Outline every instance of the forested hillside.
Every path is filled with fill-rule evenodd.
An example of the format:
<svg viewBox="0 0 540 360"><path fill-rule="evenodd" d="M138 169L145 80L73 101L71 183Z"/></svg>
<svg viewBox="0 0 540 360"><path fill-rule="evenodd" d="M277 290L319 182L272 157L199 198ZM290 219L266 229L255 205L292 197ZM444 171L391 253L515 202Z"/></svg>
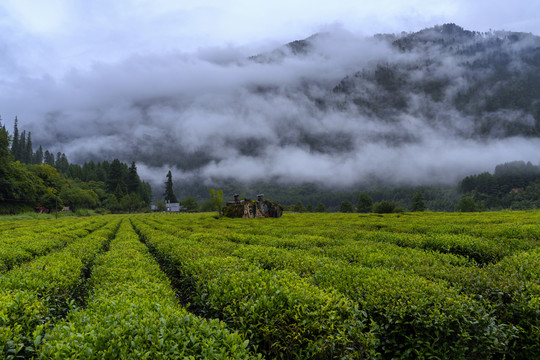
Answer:
<svg viewBox="0 0 540 360"><path fill-rule="evenodd" d="M135 161L130 166L115 159L111 162L106 161L95 163L91 161L80 165L69 163L65 154L59 152L56 157L47 150L44 153L41 146L34 152L30 134L23 131L19 133L18 122L16 121L12 136L0 121L0 215L32 210L49 212L61 210L65 207L71 211L97 209L101 212L132 212L148 209L152 198L150 185L139 178Z"/></svg>

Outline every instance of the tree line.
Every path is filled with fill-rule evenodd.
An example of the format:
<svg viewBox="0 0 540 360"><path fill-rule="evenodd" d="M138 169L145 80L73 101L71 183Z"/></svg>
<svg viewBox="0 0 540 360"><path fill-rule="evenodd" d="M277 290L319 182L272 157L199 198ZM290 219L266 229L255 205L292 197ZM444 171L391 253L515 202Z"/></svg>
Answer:
<svg viewBox="0 0 540 360"><path fill-rule="evenodd" d="M139 178L135 161L129 165L118 160L97 162L86 162L82 165L70 164L65 154L61 153L54 155L40 146L34 151L30 132L20 131L17 117L12 135L2 123L0 117L0 214L11 214L34 209L38 211L55 211L69 208L72 211L94 210L98 212L135 212L149 209L152 199L152 190L150 185Z"/></svg>
<svg viewBox="0 0 540 360"><path fill-rule="evenodd" d="M513 161L496 166L493 174L486 172L465 177L459 184L459 188L463 196L460 202L460 207L470 211L506 209L521 210L540 208L540 165L536 166L529 162L519 161Z"/></svg>

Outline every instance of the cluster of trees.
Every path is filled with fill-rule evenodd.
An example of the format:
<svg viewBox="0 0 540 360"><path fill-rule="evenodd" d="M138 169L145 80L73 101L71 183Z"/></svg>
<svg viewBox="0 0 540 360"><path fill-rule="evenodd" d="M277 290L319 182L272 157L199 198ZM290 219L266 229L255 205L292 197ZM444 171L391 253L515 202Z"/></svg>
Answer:
<svg viewBox="0 0 540 360"><path fill-rule="evenodd" d="M527 209L540 208L540 166L536 166L529 162L519 161L511 162L497 165L493 174L486 172L479 174L465 177L459 184L459 189L463 195L459 203L459 209L463 211L472 211L489 210L508 209L523 210Z"/></svg>
<svg viewBox="0 0 540 360"><path fill-rule="evenodd" d="M355 207L351 201L345 200L340 203L338 211L344 213L351 213L355 212L362 213L397 213L406 211L406 209L392 201L385 200L374 202L371 196L364 192L359 194L356 207ZM297 212L327 212L326 208L322 202L318 202L314 208L309 202L305 207L300 199L295 205L290 205L286 207L287 210ZM413 197L410 211L417 212L421 212L426 210L424 195L420 192L416 192Z"/></svg>
<svg viewBox="0 0 540 360"><path fill-rule="evenodd" d="M42 146L37 151L32 150L31 134L25 131L19 132L17 118L12 136L2 123L0 118L0 213L15 213L40 207L46 211L54 211L68 206L70 210L95 209L99 211L124 212L132 212L145 210L150 206L152 196L150 185L139 179L135 162L130 166L115 159L111 162L106 161L95 163L91 161L81 165L69 163L65 154L58 153L56 157L47 151L43 152Z"/></svg>

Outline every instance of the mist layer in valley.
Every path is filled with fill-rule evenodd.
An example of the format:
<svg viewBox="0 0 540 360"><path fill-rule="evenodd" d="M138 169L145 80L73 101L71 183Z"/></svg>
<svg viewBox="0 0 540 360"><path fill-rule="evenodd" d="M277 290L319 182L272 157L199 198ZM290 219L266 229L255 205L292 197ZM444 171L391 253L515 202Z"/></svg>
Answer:
<svg viewBox="0 0 540 360"><path fill-rule="evenodd" d="M169 168L173 170L174 178L211 185L226 178L244 182L271 180L280 183L312 183L338 187L346 187L376 179L391 184L450 184L472 173L491 170L498 164L515 160L538 162L540 145L540 38L531 34L502 32L476 33L448 24L415 33L361 37L338 28L281 46L264 48L255 54L246 48L208 48L193 54L176 53L132 56L119 63L96 63L87 69L74 69L63 76L20 79L20 91L10 93L5 100L22 105L30 92L34 102L18 116L24 127L32 131L34 143L49 149L66 153L70 162L99 161L116 158L129 162L136 161L141 177L157 184L162 183Z"/></svg>

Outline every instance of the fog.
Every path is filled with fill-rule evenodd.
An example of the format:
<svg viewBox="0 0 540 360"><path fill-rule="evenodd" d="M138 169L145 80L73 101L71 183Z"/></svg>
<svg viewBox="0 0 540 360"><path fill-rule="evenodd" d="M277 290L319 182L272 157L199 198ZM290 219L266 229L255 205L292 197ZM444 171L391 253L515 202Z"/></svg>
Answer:
<svg viewBox="0 0 540 360"><path fill-rule="evenodd" d="M131 55L120 61L96 62L87 67L73 68L59 76L48 75L6 78L0 84L4 93L0 104L20 109L17 114L22 128L32 132L33 143L53 152L64 152L71 162L113 160L136 161L142 178L154 184L163 183L167 170L172 169L175 179L198 179L208 184L223 178L233 178L243 181L259 181L271 178L284 183L311 182L334 186L351 186L375 177L391 184L411 184L452 183L469 174L492 170L498 164L515 160L538 162L539 139L534 137L504 136L494 126L489 136L476 137L474 121L447 101L469 86L462 57L436 47L406 52L399 51L390 41L357 35L337 27L309 38L306 49L279 45L274 42L252 46L207 47L191 53L175 52ZM393 108L368 111L351 100L385 97L379 85L358 76L372 73L378 64L405 67L411 80L446 79L450 84L444 88L443 100L436 101L421 92L404 94L408 106L400 112ZM488 115L529 126L535 124L531 115L515 109ZM352 84L345 94L335 90L348 76ZM538 42L526 43L513 44L513 48L532 46Z"/></svg>

